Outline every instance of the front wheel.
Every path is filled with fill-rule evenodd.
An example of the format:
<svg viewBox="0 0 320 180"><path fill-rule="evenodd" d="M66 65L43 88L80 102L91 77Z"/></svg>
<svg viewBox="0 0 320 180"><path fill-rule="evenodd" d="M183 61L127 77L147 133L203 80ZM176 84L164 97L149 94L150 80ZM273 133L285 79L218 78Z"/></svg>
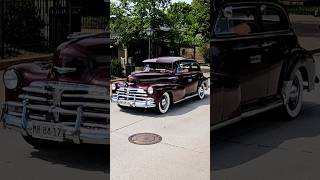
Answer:
<svg viewBox="0 0 320 180"><path fill-rule="evenodd" d="M291 79L292 80L292 84L289 90L289 98L287 103L284 108L285 110L285 115L289 117L290 119L295 118L298 116L301 111L302 107L303 91L303 80L300 71L296 71L293 75Z"/></svg>
<svg viewBox="0 0 320 180"><path fill-rule="evenodd" d="M156 106L156 111L161 114L165 114L169 109L171 104L171 100L170 96L168 92L165 92L161 97L159 101Z"/></svg>
<svg viewBox="0 0 320 180"><path fill-rule="evenodd" d="M201 101L205 96L205 87L206 89L205 84L206 83L202 82L201 83L198 87L197 94L199 95L197 96Z"/></svg>

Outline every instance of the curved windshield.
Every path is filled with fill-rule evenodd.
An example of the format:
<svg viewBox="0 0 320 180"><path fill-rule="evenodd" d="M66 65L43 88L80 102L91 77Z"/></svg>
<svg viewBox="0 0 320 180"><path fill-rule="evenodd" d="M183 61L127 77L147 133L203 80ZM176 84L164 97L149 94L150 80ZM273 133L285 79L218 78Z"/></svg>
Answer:
<svg viewBox="0 0 320 180"><path fill-rule="evenodd" d="M144 70L142 70L146 72L153 71L172 71L172 65L173 67L172 63L144 63Z"/></svg>

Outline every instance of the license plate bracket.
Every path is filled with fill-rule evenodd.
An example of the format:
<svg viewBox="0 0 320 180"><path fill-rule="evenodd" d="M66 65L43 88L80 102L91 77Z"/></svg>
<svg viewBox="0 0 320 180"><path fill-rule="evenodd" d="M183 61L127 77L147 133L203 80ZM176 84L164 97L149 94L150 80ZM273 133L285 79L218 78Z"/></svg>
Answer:
<svg viewBox="0 0 320 180"><path fill-rule="evenodd" d="M62 126L51 123L37 121L33 121L32 124L32 137L40 139L43 139L57 141L62 142L63 140L63 134Z"/></svg>
<svg viewBox="0 0 320 180"><path fill-rule="evenodd" d="M124 106L130 107L131 105L132 104L128 101L124 100L118 100L119 105Z"/></svg>

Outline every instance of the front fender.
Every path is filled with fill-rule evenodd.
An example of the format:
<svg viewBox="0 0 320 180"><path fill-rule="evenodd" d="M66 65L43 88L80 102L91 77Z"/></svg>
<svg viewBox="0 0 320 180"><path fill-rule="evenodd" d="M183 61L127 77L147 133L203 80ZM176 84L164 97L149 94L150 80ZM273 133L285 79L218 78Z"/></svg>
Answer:
<svg viewBox="0 0 320 180"><path fill-rule="evenodd" d="M49 73L50 67L50 63L42 62L35 62L33 63L24 63L8 67L7 70L13 69L17 72L19 79L19 83L17 88L12 90L5 88L5 95L6 101L15 101L18 99L18 95L22 93L22 88L29 85L32 81L35 81L47 79L47 77Z"/></svg>
<svg viewBox="0 0 320 180"><path fill-rule="evenodd" d="M207 90L210 86L209 78L203 76L203 78L202 76L199 82L198 85L199 87L203 81Z"/></svg>
<svg viewBox="0 0 320 180"><path fill-rule="evenodd" d="M154 88L154 93L155 91L153 98L154 98L157 103L164 92L168 92L170 94L172 101L173 102L177 101L183 98L185 94L185 89L182 85L176 84L156 84L151 86Z"/></svg>

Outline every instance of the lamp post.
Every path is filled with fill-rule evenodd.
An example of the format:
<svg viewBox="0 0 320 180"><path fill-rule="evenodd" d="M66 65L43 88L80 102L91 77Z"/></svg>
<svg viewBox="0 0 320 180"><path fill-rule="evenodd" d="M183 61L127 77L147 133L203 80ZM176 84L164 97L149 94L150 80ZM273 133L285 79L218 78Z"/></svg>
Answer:
<svg viewBox="0 0 320 180"><path fill-rule="evenodd" d="M149 60L151 57L151 37L153 34L154 29L153 31L153 29L149 27L146 31L147 35L149 37L149 41L148 56Z"/></svg>

